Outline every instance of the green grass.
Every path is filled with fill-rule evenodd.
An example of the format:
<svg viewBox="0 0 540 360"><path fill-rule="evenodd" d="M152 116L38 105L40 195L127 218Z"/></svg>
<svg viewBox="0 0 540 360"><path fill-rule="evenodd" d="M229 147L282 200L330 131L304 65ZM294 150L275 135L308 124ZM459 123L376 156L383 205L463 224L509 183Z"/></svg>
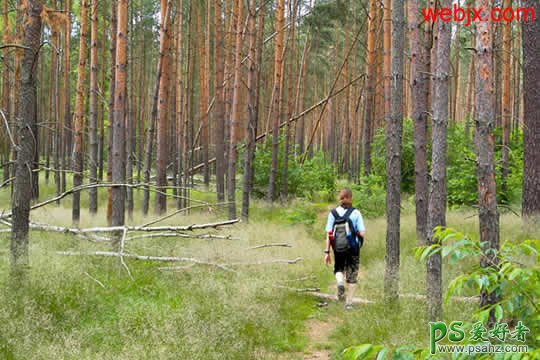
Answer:
<svg viewBox="0 0 540 360"><path fill-rule="evenodd" d="M293 359L307 348L306 323L311 317L325 320L340 319L328 340L317 345L331 350L336 359L345 347L362 343L382 344L393 347L409 344L426 347L429 335L425 315L425 303L417 300L402 300L398 309L382 305L385 246L385 219L365 219L368 235L361 256L361 268L357 296L374 300L376 304L358 307L353 313L346 313L338 303L319 309L315 299L279 287L321 287L324 292L334 292L334 281L331 268L324 268L322 253L326 211L333 205L323 202L312 204L297 200L273 205L258 201L253 202L250 223L208 232L237 236L240 240L211 240L156 238L134 240L127 243L126 250L136 254L192 257L210 262L231 263L302 257L304 261L294 265L237 266L238 273L229 273L214 267L197 265L176 272L162 271L158 267L187 265L143 262L126 259L134 280L130 279L118 259L89 257L61 257L55 253L60 250L80 251L111 250L108 243L93 243L66 235L38 232L31 232L31 266L23 279L10 279L8 257L9 233L0 234L0 358L15 359ZM402 219L401 266L401 293L423 294L425 286L425 266L413 259L416 243L414 214L407 199ZM52 205L31 213L34 221L58 225L71 225L70 200L66 198L60 207ZM528 232L522 228L520 219L509 213L501 216L501 239L517 241L538 236L538 232ZM210 212L205 209L168 219L164 224L186 224L206 222L225 217L219 209ZM478 222L472 211L448 213L448 225L465 233L477 233ZM444 308L444 320L470 320L475 305L451 302ZM100 190L100 214L90 217L85 209L86 193L82 194L83 206L81 226L105 225L103 207L106 191ZM293 248L246 249L257 244L290 242ZM444 284L462 272L461 268L444 264ZM215 195L201 190L193 192L193 198L213 202ZM10 191L1 190L0 204L8 208ZM54 188L42 186L42 200L54 194ZM131 223L140 224L153 218L144 219L137 210ZM293 281L306 276L316 277L306 281Z"/></svg>

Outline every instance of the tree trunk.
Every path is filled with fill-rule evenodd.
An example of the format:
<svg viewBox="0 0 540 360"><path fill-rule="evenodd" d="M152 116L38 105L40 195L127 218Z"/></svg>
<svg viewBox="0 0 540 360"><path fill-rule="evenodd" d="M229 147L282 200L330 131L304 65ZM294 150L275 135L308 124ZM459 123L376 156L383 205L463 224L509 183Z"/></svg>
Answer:
<svg viewBox="0 0 540 360"><path fill-rule="evenodd" d="M435 237L434 232L436 227L446 227L446 205L447 201L446 176L447 129L449 114L449 103L450 97L449 93L450 81L450 54L452 30L449 22L438 21L438 36L436 44L436 61L432 70L434 91L432 103L433 110L432 125L432 156L431 189L429 197L427 232L427 244L430 245L441 242L439 238ZM427 316L430 321L441 320L442 308L442 271L441 254L438 252L427 259L426 295L427 299ZM440 2L443 8L451 6L451 0L445 0Z"/></svg>
<svg viewBox="0 0 540 360"><path fill-rule="evenodd" d="M225 94L224 79L224 49L223 26L222 18L223 14L221 0L215 0L214 5L214 53L215 75L215 111L214 116L215 128L214 135L215 133L216 171L216 181L217 201L222 203L225 199L225 173L226 169L225 158L225 107L224 98Z"/></svg>
<svg viewBox="0 0 540 360"><path fill-rule="evenodd" d="M259 108L258 99L259 101L259 80L261 64L257 61L260 61L258 54L261 50L256 48L261 42L257 40L263 35L264 23L264 4L260 9L258 31L256 29L257 0L250 0L249 7L249 14L248 27L247 31L249 35L249 52L248 56L249 62L248 85L248 119L246 129L246 143L243 186L242 219L248 222L249 212L249 204L252 185L253 169L253 164L255 152L257 128L257 123Z"/></svg>
<svg viewBox="0 0 540 360"><path fill-rule="evenodd" d="M210 178L210 170L208 162L209 156L209 120L208 116L209 98L210 57L209 48L210 41L209 43L210 32L205 28L209 25L205 23L205 6L200 1L198 4L198 21L199 27L198 31L199 43L199 75L200 91L199 108L201 124L201 146L203 169L203 179L205 186L209 186ZM208 2L206 11L210 12L210 3ZM206 21L208 24L208 19Z"/></svg>
<svg viewBox="0 0 540 360"><path fill-rule="evenodd" d="M399 295L400 234L400 215L401 197L400 190L402 146L403 110L403 88L402 83L403 79L404 35L404 4L400 1L394 1L392 10L390 9L391 1L385 0L385 31L384 35L386 45L390 36L390 28L392 28L391 47L385 48L385 96L386 138L386 214L387 222L384 291L386 301L396 301ZM392 53L391 64L391 74L388 65L390 58L390 48ZM390 20L390 11L393 15Z"/></svg>
<svg viewBox="0 0 540 360"><path fill-rule="evenodd" d="M176 83L176 140L177 152L176 157L178 174L177 172L177 186L179 186L179 196L177 200L177 208L182 210L185 202L183 196L182 186L187 186L183 181L184 177L183 173L187 168L183 161L183 134L186 130L184 126L184 82L183 69L184 65L183 46L184 35L183 28L183 20L184 16L183 7L183 0L178 0L178 26L177 30L178 36L176 53L178 65ZM218 8L216 5L216 12Z"/></svg>
<svg viewBox="0 0 540 360"><path fill-rule="evenodd" d="M0 106L4 114L8 120L11 118L10 109L10 69L9 71L10 63L10 48L5 48L2 55L3 59L2 84L2 101ZM10 152L11 143L7 136L7 130L2 124L0 132L3 136L0 140L4 142L2 146L0 155L5 156L5 164L3 168L3 181L9 181L11 171L11 167L9 163L10 157ZM5 28L2 40L6 44L10 43L9 19L8 16L8 0L3 0L2 5L3 18L4 28Z"/></svg>
<svg viewBox="0 0 540 360"><path fill-rule="evenodd" d="M229 153L228 176L228 199L229 205L228 207L229 219L236 219L236 202L235 198L236 192L236 172L237 152L236 145L239 139L238 137L240 124L240 102L241 70L241 57L243 20L243 0L236 0L234 8L237 20L235 47L234 78L234 85L232 109L230 123L231 123Z"/></svg>
<svg viewBox="0 0 540 360"><path fill-rule="evenodd" d="M374 124L374 118L375 112L374 108L376 79L376 65L375 60L376 56L375 41L377 22L377 4L376 0L370 0L370 7L369 14L372 14L368 21L367 47L366 76L366 81L365 110L363 131L364 153L364 172L365 176L369 176L371 171L371 144L373 136L372 131Z"/></svg>
<svg viewBox="0 0 540 360"><path fill-rule="evenodd" d="M19 147L16 160L14 188L12 199L12 215L11 264L14 269L28 264L28 238L30 205L32 190L32 172L28 170L32 168L36 146L35 139L37 135L32 133L32 129L36 126L37 121L36 106L36 70L38 64L41 34L41 13L43 6L40 0L27 0L25 28L25 32L23 44L25 47L21 64L21 76L18 96L19 104L17 123L18 143Z"/></svg>
<svg viewBox="0 0 540 360"><path fill-rule="evenodd" d="M290 22L289 37L288 41L290 50L288 69L288 85L287 100L288 104L287 111L287 119L291 118L294 110L293 107L293 84L294 86L293 77L293 61L295 49L295 25L298 6L298 0L289 0L289 8ZM288 122L286 126L284 151L283 162L283 171L281 195L287 198L288 190L288 165L290 150L291 124ZM285 58L285 53L283 57Z"/></svg>
<svg viewBox="0 0 540 360"><path fill-rule="evenodd" d="M63 67L64 75L63 83L64 89L64 97L65 101L64 108L63 140L64 144L62 160L62 170L68 170L67 159L72 156L72 139L71 116L71 86L70 79L71 67L70 63L71 25L71 0L66 0L65 7L69 20L66 24L66 28L64 36L64 69ZM62 192L66 192L66 172L62 171Z"/></svg>
<svg viewBox="0 0 540 360"><path fill-rule="evenodd" d="M424 34L421 29L422 23L418 0L409 0L408 4L410 52L411 53L410 74L410 82L412 94L412 118L414 125L414 150L415 172L415 194L416 216L416 232L419 245L425 244L427 231L428 203L428 185L427 162L427 120L429 111L428 104L429 82L427 78L429 70L427 67L427 58L429 50L425 46L427 34Z"/></svg>
<svg viewBox="0 0 540 360"><path fill-rule="evenodd" d="M269 201L273 201L276 196L276 187L278 167L279 143L280 104L281 100L281 93L283 61L284 19L284 0L278 0L276 7L276 12L275 29L276 35L275 39L274 68L274 78L273 95L272 112L273 116L272 137L272 163L270 177L269 181L268 198Z"/></svg>
<svg viewBox="0 0 540 360"><path fill-rule="evenodd" d="M75 102L74 141L73 164L73 186L76 187L82 185L83 171L83 139L84 117L85 108L84 104L85 92L85 82L87 55L88 19L88 0L82 0L80 8L81 26L79 49L79 58L77 72L77 89ZM74 224L78 225L80 218L80 192L76 190L73 194L72 213L72 220Z"/></svg>
<svg viewBox="0 0 540 360"><path fill-rule="evenodd" d="M117 14L118 18L116 37L117 45L116 54L115 91L113 121L112 170L112 183L121 184L125 183L125 135L126 99L127 59L128 4L128 0L118 0ZM122 226L125 222L125 187L116 186L112 188L112 226Z"/></svg>
<svg viewBox="0 0 540 360"><path fill-rule="evenodd" d="M92 0L91 12L90 59L90 108L89 131L89 150L90 154L89 167L90 172L89 177L89 183L95 183L98 181L98 173L99 157L98 147L99 143L98 132L98 114L99 110L98 105L98 44L98 0ZM90 214L96 214L98 209L97 188L89 189L89 210Z"/></svg>
<svg viewBox="0 0 540 360"><path fill-rule="evenodd" d="M497 266L498 262L496 253L499 248L499 217L497 209L494 154L494 139L493 135L494 125L494 110L495 106L493 76L493 34L491 22L477 22L476 27L476 99L475 103L476 111L476 133L477 169L479 204L480 241L483 246L484 254L481 260L481 267ZM482 291L481 296L480 306L497 303L497 297L495 292L489 293ZM481 0L477 5L484 9L482 17L487 15L492 7L492 2L488 0ZM489 323L492 325L496 322L493 309L490 313Z"/></svg>
<svg viewBox="0 0 540 360"><path fill-rule="evenodd" d="M118 4L118 0L111 0L111 22L110 26L111 38L110 50L111 54L111 76L109 90L110 95L109 100L108 132L108 152L107 175L107 181L112 183L113 163L113 152L114 130L113 126L114 118L114 108L116 92L116 62L117 40ZM110 186L108 190L107 217L108 223L112 225L112 215L113 199L112 194L113 190Z"/></svg>
<svg viewBox="0 0 540 360"><path fill-rule="evenodd" d="M157 186L162 192L166 192L167 180L167 170L168 148L167 144L168 134L168 97L169 63L169 33L168 29L169 17L168 4L167 0L161 0L160 51L165 51L159 55L162 59L159 89L158 116L157 129L157 147L156 170L156 176ZM156 198L155 213L160 214L166 212L167 206L167 198L164 193L156 193Z"/></svg>
<svg viewBox="0 0 540 360"><path fill-rule="evenodd" d="M532 22L527 21L523 23L523 68L524 120L524 156L522 212L524 217L531 218L540 216L540 58L538 55L540 52L540 22L537 20ZM524 6L534 8L537 15L540 13L540 7L538 1L528 0L524 2ZM519 97L513 101L520 101Z"/></svg>
<svg viewBox="0 0 540 360"><path fill-rule="evenodd" d="M512 25L509 21L502 24L503 30L503 39L502 64L503 68L502 75L502 100L501 104L502 112L502 125L503 129L502 144L502 167L501 188L504 200L506 203L508 200L508 193L507 180L509 173L509 155L510 133L510 129L512 117L512 109L510 100L511 88L511 81L512 69L511 65L512 39ZM504 0L503 8L512 8L512 0Z"/></svg>

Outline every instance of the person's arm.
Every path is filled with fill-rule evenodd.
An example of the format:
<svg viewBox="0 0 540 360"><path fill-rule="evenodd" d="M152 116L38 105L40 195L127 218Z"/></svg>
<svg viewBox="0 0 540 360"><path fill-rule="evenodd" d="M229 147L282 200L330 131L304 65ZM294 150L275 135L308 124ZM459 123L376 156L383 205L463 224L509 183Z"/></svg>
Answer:
<svg viewBox="0 0 540 360"><path fill-rule="evenodd" d="M325 263L327 266L331 263L330 250L331 246L330 242L329 233L333 230L334 218L331 212L328 216L327 223L325 229L326 234L325 247L324 253Z"/></svg>
<svg viewBox="0 0 540 360"><path fill-rule="evenodd" d="M357 235L365 239L366 231L364 223L363 218L359 210L357 210L358 212L358 216L356 226L357 231Z"/></svg>

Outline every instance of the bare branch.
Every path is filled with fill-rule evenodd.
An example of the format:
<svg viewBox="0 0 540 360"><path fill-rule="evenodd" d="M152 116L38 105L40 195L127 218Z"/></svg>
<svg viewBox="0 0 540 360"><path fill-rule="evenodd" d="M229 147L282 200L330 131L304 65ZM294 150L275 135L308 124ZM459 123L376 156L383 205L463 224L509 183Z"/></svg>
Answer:
<svg viewBox="0 0 540 360"><path fill-rule="evenodd" d="M276 247L287 247L289 248L293 246L287 243L272 243L270 244L265 244L248 248L247 250L252 250L265 248Z"/></svg>

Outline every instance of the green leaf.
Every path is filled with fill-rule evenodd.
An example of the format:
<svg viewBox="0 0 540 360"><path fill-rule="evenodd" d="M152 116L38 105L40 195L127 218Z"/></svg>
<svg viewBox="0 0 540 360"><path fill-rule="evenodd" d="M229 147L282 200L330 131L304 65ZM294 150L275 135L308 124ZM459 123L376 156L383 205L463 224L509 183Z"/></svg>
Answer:
<svg viewBox="0 0 540 360"><path fill-rule="evenodd" d="M500 322L502 320L503 316L503 309L501 305L499 304L497 304L494 309L495 316L496 320Z"/></svg>

